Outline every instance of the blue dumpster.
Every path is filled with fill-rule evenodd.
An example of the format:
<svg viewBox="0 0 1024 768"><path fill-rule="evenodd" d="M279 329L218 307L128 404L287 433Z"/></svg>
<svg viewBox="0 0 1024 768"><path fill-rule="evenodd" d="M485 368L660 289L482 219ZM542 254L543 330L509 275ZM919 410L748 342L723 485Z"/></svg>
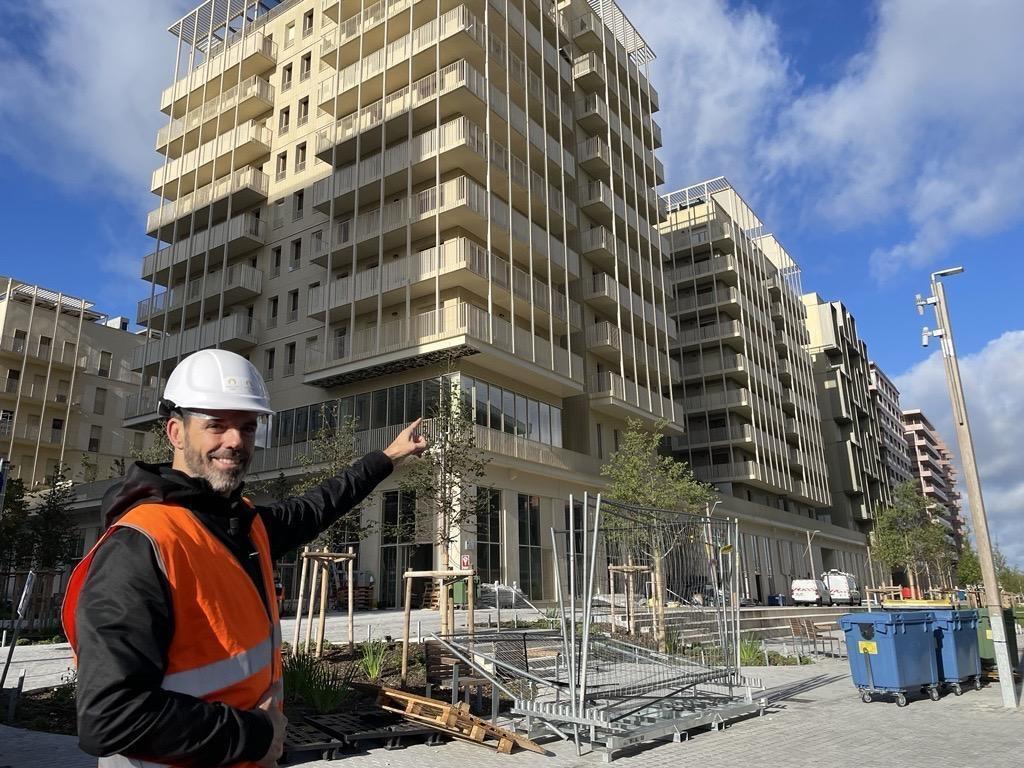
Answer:
<svg viewBox="0 0 1024 768"><path fill-rule="evenodd" d="M977 610L934 610L934 632L937 644L936 648L939 680L951 687L956 695L960 695L963 688L962 684L969 682L976 688L981 688L981 661L978 649L978 634L977 629L979 617Z"/></svg>
<svg viewBox="0 0 1024 768"><path fill-rule="evenodd" d="M898 707L907 706L907 692L926 691L933 700L939 699L939 681L934 632L934 618L931 611L887 612L878 612L847 614L838 619L839 626L844 631L853 684L858 688L865 703L871 702L877 693L895 694Z"/></svg>

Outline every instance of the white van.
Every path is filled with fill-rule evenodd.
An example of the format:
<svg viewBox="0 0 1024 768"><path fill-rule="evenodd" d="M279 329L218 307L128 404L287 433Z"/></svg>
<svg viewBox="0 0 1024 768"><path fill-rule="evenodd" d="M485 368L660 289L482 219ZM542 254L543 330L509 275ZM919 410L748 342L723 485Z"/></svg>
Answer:
<svg viewBox="0 0 1024 768"><path fill-rule="evenodd" d="M855 575L834 569L827 572L821 574L821 580L828 586L832 602L836 604L844 604L852 606L860 606L862 600Z"/></svg>
<svg viewBox="0 0 1024 768"><path fill-rule="evenodd" d="M804 579L797 579L792 581L791 594L792 601L796 604L831 605L832 601L828 586L822 580Z"/></svg>

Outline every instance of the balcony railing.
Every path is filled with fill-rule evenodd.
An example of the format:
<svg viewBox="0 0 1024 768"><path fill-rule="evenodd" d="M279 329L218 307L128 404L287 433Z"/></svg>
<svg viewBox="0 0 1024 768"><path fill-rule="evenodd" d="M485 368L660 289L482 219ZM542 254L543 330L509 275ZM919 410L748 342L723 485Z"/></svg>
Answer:
<svg viewBox="0 0 1024 768"><path fill-rule="evenodd" d="M187 355L200 349L222 345L238 348L257 344L259 330L256 321L244 312L235 312L219 320L209 321L175 334L170 334L160 339L149 339L148 345L138 347L133 351L132 362L132 370L140 370L161 360L167 360Z"/></svg>
<svg viewBox="0 0 1024 768"><path fill-rule="evenodd" d="M703 411L732 406L744 406L749 404L749 394L747 389L739 389L722 392L715 392L683 398L681 402L684 412Z"/></svg>
<svg viewBox="0 0 1024 768"><path fill-rule="evenodd" d="M245 264L235 264L228 267L223 275L218 271L193 280L186 285L180 285L155 295L152 299L145 299L138 302L137 313L138 322L142 323L157 314L182 308L184 305L219 296L223 293L237 289L258 296L262 287L262 271Z"/></svg>
<svg viewBox="0 0 1024 768"><path fill-rule="evenodd" d="M659 393L630 380L625 379L618 374L610 372L603 372L589 376L587 391L592 396L602 396L611 398L652 414L653 416L674 421L674 411L673 402Z"/></svg>
<svg viewBox="0 0 1024 768"><path fill-rule="evenodd" d="M212 164L217 160L231 155L240 147L250 143L258 147L258 154L269 154L272 137L271 131L257 121L252 120L199 146L179 157L169 161L163 166L152 171L151 189L157 193L167 185L176 190L175 182L180 178Z"/></svg>
<svg viewBox="0 0 1024 768"><path fill-rule="evenodd" d="M507 321L488 314L484 309L460 300L439 309L357 331L350 336L341 338L325 351L322 347L307 348L306 375L320 373L330 368L364 361L374 357L400 352L413 352L424 345L464 336L512 354L519 358L581 383L583 374L582 358L560 347L552 347L546 339L531 334L528 329L515 328Z"/></svg>
<svg viewBox="0 0 1024 768"><path fill-rule="evenodd" d="M164 248L154 254L147 255L144 260L142 274L144 278L148 277L210 250L244 239L260 244L265 242L266 224L250 212L232 217L229 221L221 222L206 230L202 230L187 238Z"/></svg>
<svg viewBox="0 0 1024 768"><path fill-rule="evenodd" d="M150 212L147 217L147 232L152 234L162 227L187 216L209 204L227 197L244 189L253 189L259 197L265 198L269 192L269 177L257 168L246 167L238 170L229 176L219 179Z"/></svg>
<svg viewBox="0 0 1024 768"><path fill-rule="evenodd" d="M230 68L255 55L261 55L272 61L277 60L277 45L262 33L257 31L247 31L244 35L240 32L236 32L223 41L218 42L211 46L205 60L162 92L160 102L162 111L170 110L174 102L186 96L190 91L202 87L206 81L216 78Z"/></svg>
<svg viewBox="0 0 1024 768"><path fill-rule="evenodd" d="M185 116L173 120L159 129L156 144L157 150L209 121L215 120L223 113L233 109L238 105L250 99L258 99L266 104L268 110L273 106L275 89L267 80L258 76L253 76L244 82L229 89L217 97L190 111Z"/></svg>

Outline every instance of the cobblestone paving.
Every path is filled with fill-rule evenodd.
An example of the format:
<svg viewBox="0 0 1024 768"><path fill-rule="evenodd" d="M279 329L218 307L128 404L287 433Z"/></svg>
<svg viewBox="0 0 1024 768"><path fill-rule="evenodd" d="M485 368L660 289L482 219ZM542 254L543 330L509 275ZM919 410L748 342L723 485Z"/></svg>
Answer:
<svg viewBox="0 0 1024 768"><path fill-rule="evenodd" d="M623 768L676 768L680 766L736 768L740 766L803 768L910 768L945 765L961 768L1017 768L1024 750L1024 710L1006 711L1001 707L998 687L992 684L979 692L969 691L960 697L945 695L938 703L919 698L902 710L887 701L863 705L850 683L845 661L824 660L812 666L750 670L771 689L809 679L817 685L771 707L765 716L738 721L721 732L700 731L684 743L660 743L623 755L614 762ZM525 752L504 756L474 745L454 742L434 747L419 745L396 751L377 749L331 762L318 760L301 764L307 768L426 768L448 764L485 768L563 767L600 765L599 755L576 756L571 745L558 742L546 745L554 754L547 758ZM78 751L74 738L48 735L0 726L0 768L83 768L96 762Z"/></svg>

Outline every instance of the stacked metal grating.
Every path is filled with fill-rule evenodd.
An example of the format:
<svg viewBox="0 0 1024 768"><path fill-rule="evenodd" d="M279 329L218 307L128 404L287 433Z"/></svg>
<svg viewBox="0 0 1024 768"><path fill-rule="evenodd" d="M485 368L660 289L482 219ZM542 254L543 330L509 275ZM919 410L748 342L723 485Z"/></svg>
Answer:
<svg viewBox="0 0 1024 768"><path fill-rule="evenodd" d="M684 732L702 726L718 727L722 722L762 711L761 682L741 676L739 666L739 618L737 557L738 527L734 520L627 506L587 495L581 501L570 498L565 530L551 530L559 608L548 622L557 628L500 630L470 637L439 638L457 657L513 701L512 711L531 738L547 733L576 742L578 750L587 742L607 760L626 747L668 737L680 738ZM568 564L568 572L559 572L559 564Z"/></svg>

